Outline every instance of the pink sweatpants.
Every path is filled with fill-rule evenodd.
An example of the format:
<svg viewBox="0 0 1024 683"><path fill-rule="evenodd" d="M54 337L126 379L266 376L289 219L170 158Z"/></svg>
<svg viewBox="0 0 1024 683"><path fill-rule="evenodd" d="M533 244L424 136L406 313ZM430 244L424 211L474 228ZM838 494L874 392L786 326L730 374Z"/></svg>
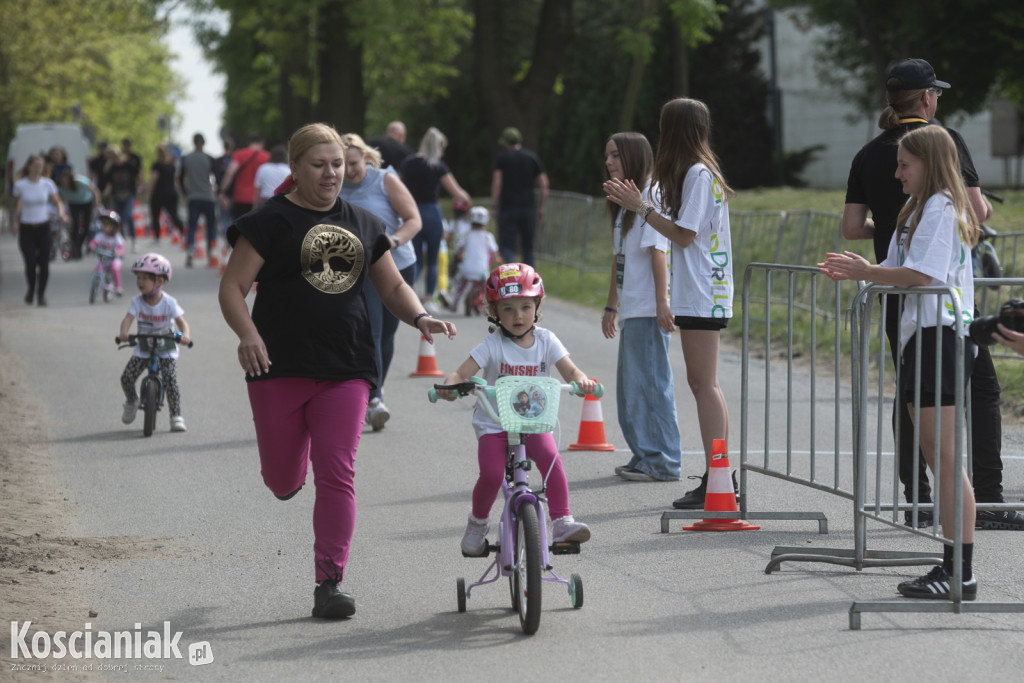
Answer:
<svg viewBox="0 0 1024 683"><path fill-rule="evenodd" d="M370 386L365 380L333 382L301 378L278 378L252 382L247 385L255 425L263 479L267 487L277 496L287 496L302 486L306 480L309 464L313 465L315 493L313 519L316 582L340 576L347 563L356 520L356 502L354 484L356 453L362 430Z"/></svg>
<svg viewBox="0 0 1024 683"><path fill-rule="evenodd" d="M479 519L487 519L504 480L508 438L506 432L485 435L478 440L479 477L474 487L472 498L472 515ZM549 516L552 520L569 515L569 497L567 480L553 435L547 433L523 435L523 441L526 445L528 458L536 464L539 475L547 478L546 493Z"/></svg>

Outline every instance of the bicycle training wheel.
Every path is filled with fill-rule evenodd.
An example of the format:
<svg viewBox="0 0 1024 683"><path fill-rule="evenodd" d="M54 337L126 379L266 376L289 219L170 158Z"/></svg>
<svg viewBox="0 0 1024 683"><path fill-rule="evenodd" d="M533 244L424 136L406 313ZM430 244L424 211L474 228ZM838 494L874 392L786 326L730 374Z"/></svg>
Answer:
<svg viewBox="0 0 1024 683"><path fill-rule="evenodd" d="M572 607L575 609L580 609L583 605L583 596L584 598L582 579L578 573L573 573L571 576L569 590Z"/></svg>
<svg viewBox="0 0 1024 683"><path fill-rule="evenodd" d="M458 612L462 613L466 612L466 604L467 600L465 579L461 577L457 579L457 602Z"/></svg>
<svg viewBox="0 0 1024 683"><path fill-rule="evenodd" d="M153 432L155 427L157 408L159 397L159 384L154 380L147 379L143 381L142 392L142 398L144 410L144 436L149 437Z"/></svg>
<svg viewBox="0 0 1024 683"><path fill-rule="evenodd" d="M524 633L528 635L535 634L539 627L542 597L541 554L537 509L529 505L523 505L519 510L515 531L515 547L514 579L520 623Z"/></svg>

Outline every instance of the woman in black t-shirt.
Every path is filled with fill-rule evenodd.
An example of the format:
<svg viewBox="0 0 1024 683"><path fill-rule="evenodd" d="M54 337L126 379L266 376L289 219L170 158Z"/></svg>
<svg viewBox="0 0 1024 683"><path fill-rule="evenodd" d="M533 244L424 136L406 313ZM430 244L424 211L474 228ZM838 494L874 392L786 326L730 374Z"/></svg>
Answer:
<svg viewBox="0 0 1024 683"><path fill-rule="evenodd" d="M174 227L180 235L184 235L184 225L178 214L178 192L175 183L175 165L166 145L159 145L157 149L157 160L152 163L150 178L150 226L154 239L154 243L158 243L160 238L160 212L165 209Z"/></svg>
<svg viewBox="0 0 1024 683"><path fill-rule="evenodd" d="M444 231L444 223L439 203L440 190L441 186L454 198L472 205L472 199L456 180L454 176L442 159L448 140L438 129L432 127L424 134L418 154L408 156L399 166L398 172L416 202L422 221L422 228L413 239L416 261L414 280L418 279L421 272L426 271L424 284L425 306L429 312L435 312L434 296L438 278L438 258Z"/></svg>
<svg viewBox="0 0 1024 683"><path fill-rule="evenodd" d="M455 325L429 317L394 265L384 225L371 214L338 198L344 174L344 146L336 130L324 124L311 124L296 131L289 142L292 187L236 221L227 232L234 250L220 285L219 298L224 318L239 337L238 359L246 375L265 485L279 498L287 501L303 487L310 462L317 472L313 523L316 582L313 617L346 618L356 611L353 597L339 588L348 558L355 520L354 461L371 387L379 380L362 283L368 277L387 308L401 320L417 328L432 343L434 333L454 337ZM244 299L257 279L259 290L250 315Z"/></svg>

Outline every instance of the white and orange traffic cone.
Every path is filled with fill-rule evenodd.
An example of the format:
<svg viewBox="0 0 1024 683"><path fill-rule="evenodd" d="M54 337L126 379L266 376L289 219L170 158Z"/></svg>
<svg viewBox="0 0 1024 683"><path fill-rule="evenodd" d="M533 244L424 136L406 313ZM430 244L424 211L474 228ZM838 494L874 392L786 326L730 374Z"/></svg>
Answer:
<svg viewBox="0 0 1024 683"><path fill-rule="evenodd" d="M599 399L594 394L586 394L584 398L579 432L577 442L569 446L570 451L614 451L616 447L606 442L602 412Z"/></svg>
<svg viewBox="0 0 1024 683"><path fill-rule="evenodd" d="M436 354L433 346L425 337L421 335L421 339L417 366L416 370L409 375L412 377L444 377L446 374L439 370L436 360Z"/></svg>
<svg viewBox="0 0 1024 683"><path fill-rule="evenodd" d="M738 512L735 490L732 483L730 466L724 439L714 439L713 444L711 462L709 468L704 507L705 512ZM721 531L759 530L760 526L753 526L741 519L722 519L706 518L688 527L682 527L685 530Z"/></svg>
<svg viewBox="0 0 1024 683"><path fill-rule="evenodd" d="M132 212L132 219L134 227L134 233L136 238L142 237L144 232L143 223L143 217L141 207L138 201L133 203Z"/></svg>

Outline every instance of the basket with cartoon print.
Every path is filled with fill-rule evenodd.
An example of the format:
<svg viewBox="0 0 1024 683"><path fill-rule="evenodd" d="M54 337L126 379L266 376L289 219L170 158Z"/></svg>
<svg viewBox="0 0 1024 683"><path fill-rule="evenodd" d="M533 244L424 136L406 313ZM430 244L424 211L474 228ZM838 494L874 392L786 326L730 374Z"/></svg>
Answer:
<svg viewBox="0 0 1024 683"><path fill-rule="evenodd" d="M532 434L547 433L553 431L557 422L562 383L558 379L550 377L534 377L506 376L497 379L495 383L495 399L502 427L509 433Z"/></svg>

